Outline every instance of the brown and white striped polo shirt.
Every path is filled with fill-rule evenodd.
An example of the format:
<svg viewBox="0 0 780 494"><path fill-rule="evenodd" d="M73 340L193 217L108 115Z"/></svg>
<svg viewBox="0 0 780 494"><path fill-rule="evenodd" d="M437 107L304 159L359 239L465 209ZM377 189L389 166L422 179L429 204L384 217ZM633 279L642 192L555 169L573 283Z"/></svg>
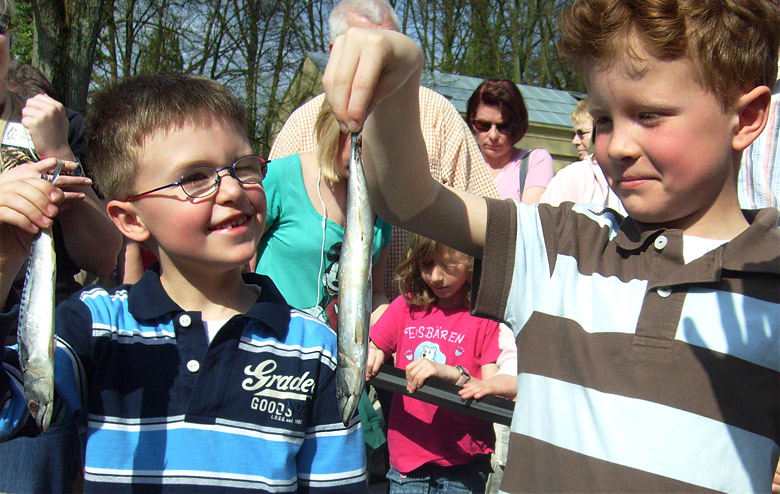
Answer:
<svg viewBox="0 0 780 494"><path fill-rule="evenodd" d="M736 238L686 265L683 260L681 230L652 229L610 211L566 203L557 208L547 205L527 206L511 201L488 200L488 226L484 259L475 266L473 313L505 321L516 333L518 349L518 392L502 492L596 491L621 492L719 491L736 492L769 491L780 449L780 233L776 208L744 212L751 226Z"/></svg>

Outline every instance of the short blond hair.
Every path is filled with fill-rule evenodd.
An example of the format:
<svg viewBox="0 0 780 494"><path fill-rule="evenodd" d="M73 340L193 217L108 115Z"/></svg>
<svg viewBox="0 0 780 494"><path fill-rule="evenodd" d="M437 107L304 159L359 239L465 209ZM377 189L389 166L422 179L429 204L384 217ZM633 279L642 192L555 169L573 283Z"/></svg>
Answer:
<svg viewBox="0 0 780 494"><path fill-rule="evenodd" d="M592 125L593 119L588 110L587 105L588 101L586 97L585 99L579 101L574 110L570 115L570 117L574 124L580 123Z"/></svg>
<svg viewBox="0 0 780 494"><path fill-rule="evenodd" d="M123 200L137 193L134 188L138 165L138 157L146 139L158 132L165 132L191 124L202 124L216 118L235 125L238 132L243 132L246 136L247 118L243 105L228 89L215 81L203 77L172 73L161 73L152 75L141 75L127 78L96 93L91 104L87 120L86 165L100 192L109 200L115 199Z"/></svg>
<svg viewBox="0 0 780 494"><path fill-rule="evenodd" d="M393 27L393 30L398 31L399 27L399 23L397 15L392 6L385 0L341 0L331 11L328 18L330 37L331 43L339 36L345 33L348 28L347 18L350 13L362 17L370 22L375 26L381 26L388 20Z"/></svg>

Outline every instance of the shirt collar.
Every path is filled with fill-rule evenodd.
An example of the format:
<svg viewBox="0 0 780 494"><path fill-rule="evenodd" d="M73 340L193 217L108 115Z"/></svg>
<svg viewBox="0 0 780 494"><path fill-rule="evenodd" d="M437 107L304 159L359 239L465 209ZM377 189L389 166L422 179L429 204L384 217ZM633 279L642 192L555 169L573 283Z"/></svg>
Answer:
<svg viewBox="0 0 780 494"><path fill-rule="evenodd" d="M780 274L780 210L771 207L758 210L743 210L742 212L749 224L748 228L723 246L723 256L722 267L732 271L755 272ZM622 222L615 240L619 248L628 251L638 251L646 249L661 233L670 238L677 238L682 239L682 231L641 223L629 217Z"/></svg>
<svg viewBox="0 0 780 494"><path fill-rule="evenodd" d="M168 315L173 316L184 311L169 296L161 285L159 275L159 265L155 263L147 270L139 281L130 287L128 294L128 308L131 314L138 320L146 320L159 318ZM256 302L244 316L251 319L256 319L269 327L278 334L286 333L290 319L290 308L285 300L271 279L266 276L253 273L243 273L244 281L248 284L253 284L260 287L260 293Z"/></svg>

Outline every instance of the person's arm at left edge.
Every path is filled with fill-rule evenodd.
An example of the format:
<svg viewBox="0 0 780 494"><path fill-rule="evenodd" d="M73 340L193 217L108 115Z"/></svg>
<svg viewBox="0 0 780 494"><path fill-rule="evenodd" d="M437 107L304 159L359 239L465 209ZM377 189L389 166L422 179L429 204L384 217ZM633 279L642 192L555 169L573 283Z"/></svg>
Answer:
<svg viewBox="0 0 780 494"><path fill-rule="evenodd" d="M80 268L100 276L107 276L115 268L118 254L122 246L122 236L107 216L104 205L90 186L78 186L66 190L85 194L84 200L68 202L59 215L66 249L71 258ZM29 131L40 159L51 158L73 161L77 160L68 142L68 121L63 105L50 97L40 94L32 98L28 99L23 109L21 122Z"/></svg>

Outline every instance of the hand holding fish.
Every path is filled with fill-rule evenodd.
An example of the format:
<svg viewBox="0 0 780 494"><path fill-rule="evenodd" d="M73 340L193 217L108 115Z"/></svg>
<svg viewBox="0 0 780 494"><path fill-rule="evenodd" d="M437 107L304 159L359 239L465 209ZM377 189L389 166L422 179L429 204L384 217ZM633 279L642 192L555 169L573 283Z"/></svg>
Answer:
<svg viewBox="0 0 780 494"><path fill-rule="evenodd" d="M361 129L369 112L386 97L411 81L411 94L416 96L419 89L419 75L415 78L410 76L421 72L423 64L423 56L419 47L407 37L394 31L379 29L375 30L352 28L335 40L323 78L323 85L329 102L337 119L341 123L342 131L356 132Z"/></svg>
<svg viewBox="0 0 780 494"><path fill-rule="evenodd" d="M29 256L33 237L42 230L52 227L54 219L61 209L63 201L84 198L81 192L65 192L58 186L63 182L70 185L90 183L86 177L59 177L56 186L41 178L42 174L53 171L57 166L59 160L47 159L36 163L24 164L0 173L0 306L4 305L14 278ZM75 167L75 163L63 162L63 168Z"/></svg>
<svg viewBox="0 0 780 494"><path fill-rule="evenodd" d="M40 179L47 175L50 179L51 174L60 162L62 163L62 169L54 185L61 189L64 193L63 201L83 200L85 195L82 188L91 185L92 181L87 177L67 175L78 168L78 163L70 161L59 160L54 158L48 158L35 162L26 163L6 170L0 173L0 184L6 182L28 179Z"/></svg>
<svg viewBox="0 0 780 494"><path fill-rule="evenodd" d="M52 226L54 217L58 214L58 205L66 198L66 193L57 186L41 178L41 173L55 168L58 160L51 159L24 165L0 173L0 226L3 232L3 239L0 257L7 257L11 243L5 241L8 235L12 235L19 239L24 238L17 233L27 232L23 247L25 251L24 258L29 252L29 246L33 235L44 229Z"/></svg>

